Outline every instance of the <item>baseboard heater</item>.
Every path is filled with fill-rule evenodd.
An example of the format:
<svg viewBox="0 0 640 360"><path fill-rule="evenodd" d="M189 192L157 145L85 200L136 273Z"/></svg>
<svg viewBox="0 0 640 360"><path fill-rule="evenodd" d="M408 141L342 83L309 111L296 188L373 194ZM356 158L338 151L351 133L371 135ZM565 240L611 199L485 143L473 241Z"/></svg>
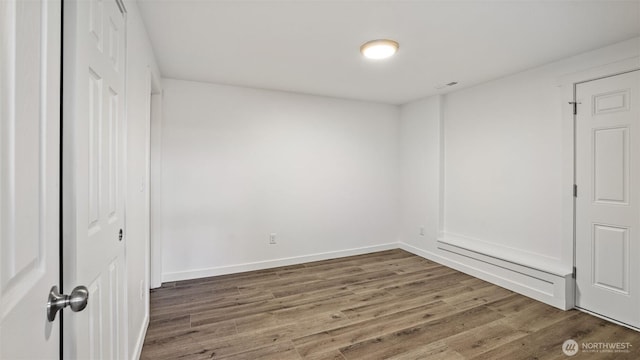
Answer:
<svg viewBox="0 0 640 360"><path fill-rule="evenodd" d="M505 256L498 256L490 254L444 239L439 239L436 244L439 251L438 256L447 260L447 265L465 273L527 296L564 310L574 308L574 282L570 271L559 269L545 269L509 259Z"/></svg>

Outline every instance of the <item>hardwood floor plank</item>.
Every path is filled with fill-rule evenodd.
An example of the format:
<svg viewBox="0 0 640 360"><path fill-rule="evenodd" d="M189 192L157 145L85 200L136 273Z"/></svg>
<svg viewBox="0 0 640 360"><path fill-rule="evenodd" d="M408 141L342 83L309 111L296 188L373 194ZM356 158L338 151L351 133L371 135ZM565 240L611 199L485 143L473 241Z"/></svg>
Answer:
<svg viewBox="0 0 640 360"><path fill-rule="evenodd" d="M355 275L364 273L366 271L360 266L350 266L345 268L341 267L329 270L325 270L320 272L313 268L305 268L305 271L314 273L318 276L325 280L330 279L347 276ZM373 270L367 270L367 272L377 271L380 269L375 269Z"/></svg>
<svg viewBox="0 0 640 360"><path fill-rule="evenodd" d="M237 318L282 309L284 308L284 306L275 302L271 302L267 300L262 301L243 304L227 308L227 307L204 311L195 313L191 315L191 322L192 326L200 326Z"/></svg>
<svg viewBox="0 0 640 360"><path fill-rule="evenodd" d="M435 276L426 276L422 279L408 283L404 283L385 288L385 290L399 297L408 297L417 296L426 292L443 290L449 287L455 286L461 282L471 278L467 275L462 273L452 272L454 273L439 274Z"/></svg>
<svg viewBox="0 0 640 360"><path fill-rule="evenodd" d="M308 360L345 360L344 356L337 350L327 350L329 351L323 353L309 356L303 358L303 359Z"/></svg>
<svg viewBox="0 0 640 360"><path fill-rule="evenodd" d="M373 290L381 290L394 287L397 287L404 284L409 284L429 278L435 278L442 275L448 275L454 273L449 269L441 267L437 268L425 269L421 271L418 271L403 275L397 274L381 279L374 279L347 285L347 288L355 292L365 292Z"/></svg>
<svg viewBox="0 0 640 360"><path fill-rule="evenodd" d="M167 331L161 333L157 333L153 336L148 337L145 341L145 344L154 345L171 346L177 343L180 343L189 339L197 342L201 339L206 339L210 338L223 339L237 335L237 331L234 320L213 325L193 327L183 329Z"/></svg>
<svg viewBox="0 0 640 360"><path fill-rule="evenodd" d="M310 284L318 282L322 280L321 278L316 275L299 274L296 276L289 274L288 276L284 277L279 276L278 278L267 282L260 281L258 282L250 282L241 285L236 288L241 292L246 292L264 290L268 290L272 292L275 292L282 288L285 288L293 283L298 284Z"/></svg>
<svg viewBox="0 0 640 360"><path fill-rule="evenodd" d="M517 314L529 307L535 304L543 304L533 299L520 295L516 293L511 294L511 295L495 301L487 305L487 306L500 313L506 316Z"/></svg>
<svg viewBox="0 0 640 360"><path fill-rule="evenodd" d="M157 320L150 321L149 326L149 331L153 331L160 332L165 331L168 329L184 327L190 327L190 315L179 315L167 319Z"/></svg>
<svg viewBox="0 0 640 360"><path fill-rule="evenodd" d="M503 317L503 316L485 306L480 306L465 311L441 318L426 322L420 325L406 328L405 329L354 344L340 349L346 359L384 359L404 353L412 351L415 347L430 343L478 326L497 320Z"/></svg>
<svg viewBox="0 0 640 360"><path fill-rule="evenodd" d="M290 343L292 330L285 325L266 329L258 329L252 332L240 333L235 336L222 338L210 337L200 337L196 339L199 345L206 350L206 352L211 359L221 359L229 356L270 346L277 345L281 343Z"/></svg>
<svg viewBox="0 0 640 360"><path fill-rule="evenodd" d="M367 293L357 294L349 296L337 297L325 300L321 302L315 302L280 310L274 311L274 313L281 319L299 319L304 318L318 312L339 311L344 308L357 304L361 305L370 304L375 304L395 300L396 297L384 291L375 291Z"/></svg>
<svg viewBox="0 0 640 360"><path fill-rule="evenodd" d="M232 287L257 281L270 281L278 278L277 271L272 269L265 269L267 270L262 270L232 274L201 278L176 282L174 283L174 287L177 288L204 286L208 288L215 289ZM164 285L163 287L160 289L164 289Z"/></svg>
<svg viewBox="0 0 640 360"><path fill-rule="evenodd" d="M359 265L364 269L378 269L383 268L394 271L399 271L403 272L407 268L416 265L420 266L422 269L427 268L431 266L440 266L436 263L426 259L412 256L402 257L390 259L389 258L385 258L380 261L374 262L368 262Z"/></svg>
<svg viewBox="0 0 640 360"><path fill-rule="evenodd" d="M416 359L567 359L561 350L561 343L570 338L580 342L628 342L632 344L631 353L580 353L572 358L605 359L640 359L640 333L616 325L575 310L563 311L400 250L391 250L375 253L222 276L167 283L151 292L150 322L141 359L274 359L278 360L299 359L323 360L382 359L409 360Z"/></svg>
<svg viewBox="0 0 640 360"><path fill-rule="evenodd" d="M174 338L167 339L162 343L152 343L147 346L146 342L141 355L141 359L206 359L208 355L206 348L196 341L189 337L181 337L183 338L172 339Z"/></svg>
<svg viewBox="0 0 640 360"><path fill-rule="evenodd" d="M184 302L184 297L190 297L219 296L231 296L239 294L237 286L230 286L229 284L225 284L225 286L215 286L217 284L205 283L203 284L199 284L187 286L176 286L172 288L165 288L155 289L150 293L153 294L150 302L160 305L164 303L179 303L180 301Z"/></svg>
<svg viewBox="0 0 640 360"><path fill-rule="evenodd" d="M531 332L537 331L561 321L562 321L575 314L576 311L563 311L540 302L532 301L525 309L510 312L506 311L500 312L506 317L500 321L507 324L513 328ZM488 304L489 307L494 308L493 304ZM522 296L517 295L516 299L522 298Z"/></svg>
<svg viewBox="0 0 640 360"><path fill-rule="evenodd" d="M469 287L465 282L461 282L460 284L433 292L427 291L421 294L406 298L397 301L380 304L369 304L361 305L347 309L342 310L346 315L355 320L364 320L378 317L421 306L427 304L445 299L449 296L471 292L481 287L486 287L490 285L484 281Z"/></svg>
<svg viewBox="0 0 640 360"><path fill-rule="evenodd" d="M426 359L433 360L461 360L465 359L462 355L449 348L444 342L438 342L438 341L426 345L418 346L401 354L390 357L389 360L422 360Z"/></svg>
<svg viewBox="0 0 640 360"><path fill-rule="evenodd" d="M516 329L504 324L499 320L457 334L443 339L443 341L451 349L465 358L471 358L477 355L491 350L500 346L528 335L529 333L525 331Z"/></svg>
<svg viewBox="0 0 640 360"><path fill-rule="evenodd" d="M336 292L335 289L324 289L315 292L295 294L284 298L275 299L270 299L258 302L238 305L231 307L218 308L195 313L191 317L192 326L214 323L220 321L252 315L258 314L264 312L271 312L299 307L309 304L314 304L318 303L326 307L326 304L335 304L344 300L340 298L356 295L348 291L344 291Z"/></svg>
<svg viewBox="0 0 640 360"><path fill-rule="evenodd" d="M494 301L502 299L514 294L513 292L499 287L488 286L486 287L481 287L468 292L457 294L458 295L448 296L445 300L446 302L459 309L467 309L493 302Z"/></svg>
<svg viewBox="0 0 640 360"><path fill-rule="evenodd" d="M205 297L196 301L184 304L179 304L171 306L164 306L152 307L150 313L151 320L161 320L183 315L201 313L209 311L227 312L233 309L237 309L243 307L250 307L258 303L262 303L274 298L273 294L268 291L262 290L257 292L247 293L219 298L213 297Z"/></svg>
<svg viewBox="0 0 640 360"><path fill-rule="evenodd" d="M255 331L259 331L271 328L282 327L288 328L294 338L308 335L351 324L352 322L347 316L340 312L328 312L305 316L303 322L299 319L291 318L284 320L275 315L271 315L267 320L260 314L261 319L256 319L255 316L237 319L236 321L238 333L242 333Z"/></svg>
<svg viewBox="0 0 640 360"><path fill-rule="evenodd" d="M266 360L297 360L301 359L294 346L290 341L284 342L236 354L221 358L225 360L253 360L257 359Z"/></svg>
<svg viewBox="0 0 640 360"><path fill-rule="evenodd" d="M299 284L295 283L277 290L273 292L275 297L283 297L296 294L315 291L330 288L343 286L372 280L383 279L387 277L392 277L398 275L390 270L379 270L381 271L366 272L355 274L348 274L338 277L334 277L330 279L313 283Z"/></svg>
<svg viewBox="0 0 640 360"><path fill-rule="evenodd" d="M572 311L573 315L563 321L552 324L540 330L489 351L473 357L473 359L486 359L507 358L566 359L561 347L565 340L572 339L579 343L586 339L593 339L599 341L619 341L606 335L606 327L617 327L620 333L625 333L629 332L629 336L634 339L634 342L640 345L638 333L631 334L632 330L626 329L580 312ZM631 354L616 354L616 359L638 359L637 351ZM607 354L598 354L598 359L607 357Z"/></svg>
<svg viewBox="0 0 640 360"><path fill-rule="evenodd" d="M439 301L434 303L428 304L365 321L362 321L338 328L304 337L298 338L293 340L297 347L300 353L303 357L324 352L328 346L333 347L341 348L379 337L380 335L387 334L404 329L409 326L413 326L424 323L429 320L444 317L454 309L443 301Z"/></svg>

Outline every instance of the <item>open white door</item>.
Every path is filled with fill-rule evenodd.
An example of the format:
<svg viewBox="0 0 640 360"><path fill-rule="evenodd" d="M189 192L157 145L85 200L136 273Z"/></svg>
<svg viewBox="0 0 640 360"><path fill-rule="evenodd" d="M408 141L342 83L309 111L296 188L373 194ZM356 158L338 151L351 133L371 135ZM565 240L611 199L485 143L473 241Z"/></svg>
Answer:
<svg viewBox="0 0 640 360"><path fill-rule="evenodd" d="M63 349L65 358L92 359L125 359L126 343L124 225L124 153L125 51L125 18L123 5L115 0L79 0L64 2L64 85L63 104L64 108L63 145L63 227L64 234L63 265L64 288L67 292L75 286L85 285L89 291L89 302L85 311L77 313L70 313L65 317L63 333L64 342Z"/></svg>
<svg viewBox="0 0 640 360"><path fill-rule="evenodd" d="M0 5L0 244L0 359L59 359L60 325L59 317L53 322L48 322L46 313L47 297L51 288L59 283L59 153L60 124L59 111L61 2L52 1L1 0Z"/></svg>
<svg viewBox="0 0 640 360"><path fill-rule="evenodd" d="M576 119L576 180L578 188L576 203L576 306L640 329L640 80L640 70L623 74L578 84L576 88L576 98L579 103Z"/></svg>

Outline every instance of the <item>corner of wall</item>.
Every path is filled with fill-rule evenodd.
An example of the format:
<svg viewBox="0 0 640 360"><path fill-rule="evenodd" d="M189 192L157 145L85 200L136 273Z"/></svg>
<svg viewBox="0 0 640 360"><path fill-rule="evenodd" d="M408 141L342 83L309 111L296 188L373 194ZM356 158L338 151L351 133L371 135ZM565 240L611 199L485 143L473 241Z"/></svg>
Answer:
<svg viewBox="0 0 640 360"><path fill-rule="evenodd" d="M437 211L434 215L438 231L423 238L416 238L414 232L417 205L412 202L410 197L420 193L417 188L404 191L403 218L404 233L400 237L400 248L479 278L525 295L561 309L574 308L575 284L570 267L572 260L573 248L570 240L573 236L573 197L563 191L562 232L563 243L556 259L534 254L525 256L504 245L496 247L482 241L456 242L453 235L447 233L445 192L447 185L445 143L445 122L451 108L451 95L441 95L438 100L437 119L438 126L437 149L437 164L430 164L428 170L438 175L437 189L429 189L431 198L437 196ZM564 103L570 91L569 87L577 80L582 81L632 67L639 67L638 53L640 38L636 38L597 50L582 54L502 79L460 90L468 99L470 91L509 91L512 87L527 81L530 77L542 74L549 78L540 85L545 86L555 83L559 89L554 102L546 105L552 107ZM558 186L568 190L573 183L573 174L570 170L573 163L572 142L573 133L572 118L562 117L563 167L568 168ZM413 168L422 163L410 154L401 154L406 167ZM417 115L409 110L416 102L403 107L401 115L404 122ZM434 117L433 113L423 112L418 118ZM414 177L414 172L405 170L402 175ZM410 145L402 144L403 149L413 150ZM556 109L559 116L561 109ZM568 74L561 77L557 74Z"/></svg>

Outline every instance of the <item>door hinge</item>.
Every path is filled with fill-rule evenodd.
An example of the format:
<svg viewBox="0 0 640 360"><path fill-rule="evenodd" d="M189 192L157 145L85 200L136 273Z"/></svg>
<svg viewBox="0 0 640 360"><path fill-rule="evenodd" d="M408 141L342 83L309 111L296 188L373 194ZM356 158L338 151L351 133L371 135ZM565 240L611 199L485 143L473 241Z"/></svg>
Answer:
<svg viewBox="0 0 640 360"><path fill-rule="evenodd" d="M578 189L577 184L574 184L573 187L573 196L576 197L577 197L578 191Z"/></svg>
<svg viewBox="0 0 640 360"><path fill-rule="evenodd" d="M577 274L577 270L575 266L573 268L572 278L575 279L576 279Z"/></svg>
<svg viewBox="0 0 640 360"><path fill-rule="evenodd" d="M569 104L573 105L573 114L576 115L577 115L577 105L582 103L578 102L569 102Z"/></svg>

